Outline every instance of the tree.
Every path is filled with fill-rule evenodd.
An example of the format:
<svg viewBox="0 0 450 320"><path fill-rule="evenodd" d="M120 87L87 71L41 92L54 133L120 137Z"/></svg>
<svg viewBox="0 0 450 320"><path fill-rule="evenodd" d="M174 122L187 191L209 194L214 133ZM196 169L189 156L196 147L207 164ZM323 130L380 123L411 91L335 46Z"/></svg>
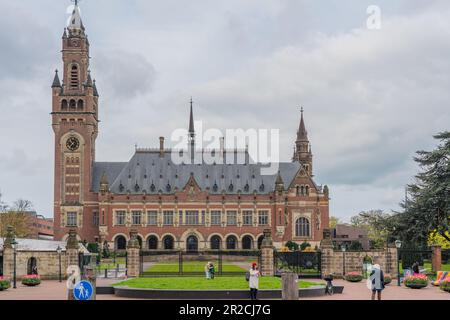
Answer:
<svg viewBox="0 0 450 320"><path fill-rule="evenodd" d="M360 228L367 230L368 236L369 239L375 248L380 248L385 246L387 241L389 241L388 237L392 234L391 227L392 224L391 215L385 213L381 210L371 210L367 211L361 211L358 215L351 217L350 221L352 226Z"/></svg>
<svg viewBox="0 0 450 320"><path fill-rule="evenodd" d="M15 236L19 238L23 238L28 236L30 232L29 223L30 216L28 212L32 210L33 206L30 200L18 199L20 200L15 201L12 208L7 207L3 212L0 212L0 235L3 239L6 235L8 225L14 227Z"/></svg>
<svg viewBox="0 0 450 320"><path fill-rule="evenodd" d="M329 227L332 228L336 228L336 225L341 223L341 219L337 217L331 216L329 219Z"/></svg>
<svg viewBox="0 0 450 320"><path fill-rule="evenodd" d="M352 241L349 246L349 251L361 251L363 250L363 246L362 246L361 242L357 241Z"/></svg>
<svg viewBox="0 0 450 320"><path fill-rule="evenodd" d="M426 245L430 234L438 235L450 243L450 131L442 132L434 136L435 139L441 141L433 151L418 151L414 161L418 163L420 171L415 177L415 183L408 185L407 189L409 198L402 202L401 207L405 210L402 212L397 212L394 219L397 225L396 234L404 241L417 244Z"/></svg>

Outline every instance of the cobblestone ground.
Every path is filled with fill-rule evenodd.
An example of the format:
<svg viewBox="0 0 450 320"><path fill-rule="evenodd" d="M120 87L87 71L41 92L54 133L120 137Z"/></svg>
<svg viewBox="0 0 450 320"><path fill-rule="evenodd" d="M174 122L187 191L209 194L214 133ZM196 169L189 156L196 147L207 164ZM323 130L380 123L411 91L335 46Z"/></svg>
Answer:
<svg viewBox="0 0 450 320"><path fill-rule="evenodd" d="M0 293L0 300L67 300L67 291L65 282L60 283L57 281L43 281L42 284L36 287L26 287L19 283L17 285L17 289L11 288ZM436 287L429 286L419 290L410 289L405 287L398 287L393 281L382 293L382 300L450 300L450 294L440 290ZM355 283L351 283L341 280L336 280L332 282L336 285L344 285L344 290L343 294L336 294L332 296L326 296L311 298L303 298L300 300L369 300L371 297L371 291L367 289L365 282ZM97 295L97 300L113 300L124 299L110 295ZM98 279L98 285L105 285L114 283L118 281L113 279Z"/></svg>

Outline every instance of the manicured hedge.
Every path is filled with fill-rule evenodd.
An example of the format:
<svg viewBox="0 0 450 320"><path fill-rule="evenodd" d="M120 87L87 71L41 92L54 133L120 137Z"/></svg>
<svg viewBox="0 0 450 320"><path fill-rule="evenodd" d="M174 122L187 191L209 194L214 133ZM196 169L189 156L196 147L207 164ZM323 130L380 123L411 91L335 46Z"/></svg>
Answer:
<svg viewBox="0 0 450 320"><path fill-rule="evenodd" d="M360 282L363 278L362 274L361 274L357 272L351 272L345 275L345 280L349 281L350 282Z"/></svg>

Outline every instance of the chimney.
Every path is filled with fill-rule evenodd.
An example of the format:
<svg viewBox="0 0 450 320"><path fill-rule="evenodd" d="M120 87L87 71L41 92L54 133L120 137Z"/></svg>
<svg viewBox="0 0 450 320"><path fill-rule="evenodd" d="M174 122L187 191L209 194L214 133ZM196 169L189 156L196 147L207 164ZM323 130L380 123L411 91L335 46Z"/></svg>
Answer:
<svg viewBox="0 0 450 320"><path fill-rule="evenodd" d="M164 157L164 137L161 137L159 138L160 142L160 147L159 154L160 152L160 157Z"/></svg>

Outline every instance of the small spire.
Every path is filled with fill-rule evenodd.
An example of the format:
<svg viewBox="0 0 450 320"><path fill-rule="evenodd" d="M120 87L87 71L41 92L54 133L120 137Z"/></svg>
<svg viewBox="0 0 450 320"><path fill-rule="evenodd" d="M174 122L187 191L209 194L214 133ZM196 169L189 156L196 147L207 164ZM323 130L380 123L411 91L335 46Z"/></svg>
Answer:
<svg viewBox="0 0 450 320"><path fill-rule="evenodd" d="M81 16L78 4L78 0L74 0L75 3L73 11L69 21L68 28L69 31L79 31L77 32L83 31L85 30L81 19Z"/></svg>
<svg viewBox="0 0 450 320"><path fill-rule="evenodd" d="M304 121L303 113L304 111L303 107L301 107L301 119L298 132L297 133L297 140L300 141L308 141L308 138L306 129Z"/></svg>
<svg viewBox="0 0 450 320"><path fill-rule="evenodd" d="M189 130L189 134L192 138L195 134L194 124L193 115L193 101L191 96L190 105L190 115Z"/></svg>
<svg viewBox="0 0 450 320"><path fill-rule="evenodd" d="M91 87L93 86L93 82L91 76L91 72L92 71L88 70L88 75L86 85L87 87Z"/></svg>
<svg viewBox="0 0 450 320"><path fill-rule="evenodd" d="M58 74L58 70L56 68L55 73L54 79L53 81L52 88L60 88L61 86L61 85Z"/></svg>
<svg viewBox="0 0 450 320"><path fill-rule="evenodd" d="M284 185L284 183L280 173L280 170L278 170L278 172L276 180L276 185Z"/></svg>
<svg viewBox="0 0 450 320"><path fill-rule="evenodd" d="M64 28L63 36L62 37L63 39L67 39L67 30L68 29Z"/></svg>
<svg viewBox="0 0 450 320"><path fill-rule="evenodd" d="M96 85L96 81L94 78L93 83L93 90L94 96L99 97L99 96Z"/></svg>

